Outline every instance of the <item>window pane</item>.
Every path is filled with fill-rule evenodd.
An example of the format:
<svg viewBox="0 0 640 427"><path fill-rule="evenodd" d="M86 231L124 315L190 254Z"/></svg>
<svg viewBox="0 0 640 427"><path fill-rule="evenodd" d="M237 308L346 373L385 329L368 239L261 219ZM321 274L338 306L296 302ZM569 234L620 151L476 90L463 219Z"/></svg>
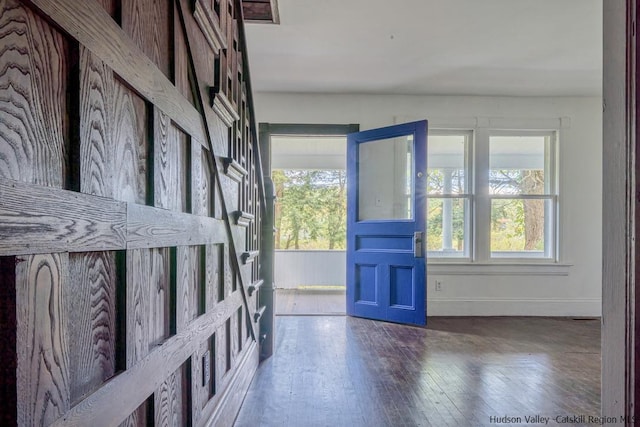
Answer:
<svg viewBox="0 0 640 427"><path fill-rule="evenodd" d="M466 257L467 255L467 211L468 198L437 198L429 197L427 203L427 250L428 256L435 257Z"/></svg>
<svg viewBox="0 0 640 427"><path fill-rule="evenodd" d="M551 251L549 243L551 234L551 228L549 218L553 217L551 199L493 199L491 203L491 257L535 257L546 258L551 257Z"/></svg>
<svg viewBox="0 0 640 427"><path fill-rule="evenodd" d="M550 137L546 136L490 136L490 161L489 182L491 194L550 194L549 188L549 177L546 168Z"/></svg>
<svg viewBox="0 0 640 427"><path fill-rule="evenodd" d="M467 193L466 167L467 134L461 134L459 135L430 135L428 142L428 155L427 186L428 194L463 194Z"/></svg>
<svg viewBox="0 0 640 427"><path fill-rule="evenodd" d="M411 219L413 214L411 210L413 186L413 135L365 142L358 144L358 220Z"/></svg>

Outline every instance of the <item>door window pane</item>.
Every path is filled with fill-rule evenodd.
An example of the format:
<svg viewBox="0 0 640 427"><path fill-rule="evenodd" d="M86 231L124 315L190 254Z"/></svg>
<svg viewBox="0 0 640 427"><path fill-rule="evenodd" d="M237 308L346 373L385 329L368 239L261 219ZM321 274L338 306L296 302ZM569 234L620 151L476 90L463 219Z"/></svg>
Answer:
<svg viewBox="0 0 640 427"><path fill-rule="evenodd" d="M413 210L411 205L414 185L413 156L413 135L359 143L358 148L358 220L392 220L411 219Z"/></svg>

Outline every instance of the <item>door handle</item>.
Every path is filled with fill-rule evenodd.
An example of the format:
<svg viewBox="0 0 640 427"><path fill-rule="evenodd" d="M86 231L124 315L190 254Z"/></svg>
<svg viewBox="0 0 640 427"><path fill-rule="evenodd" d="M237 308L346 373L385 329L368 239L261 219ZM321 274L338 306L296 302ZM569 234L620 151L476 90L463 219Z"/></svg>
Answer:
<svg viewBox="0 0 640 427"><path fill-rule="evenodd" d="M414 232L414 257L418 258L422 258L423 256L423 233L421 232Z"/></svg>

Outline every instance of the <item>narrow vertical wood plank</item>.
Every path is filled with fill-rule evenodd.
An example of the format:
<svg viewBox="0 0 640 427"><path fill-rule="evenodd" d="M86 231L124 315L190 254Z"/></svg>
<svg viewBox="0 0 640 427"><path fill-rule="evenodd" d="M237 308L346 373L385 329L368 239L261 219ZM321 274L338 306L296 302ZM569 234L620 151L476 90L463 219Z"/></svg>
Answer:
<svg viewBox="0 0 640 427"><path fill-rule="evenodd" d="M220 280L220 275L222 268L220 264L220 258L219 251L220 245L216 244L217 245L207 245L205 257L206 261L205 266L205 311L209 311L213 309L218 301L218 292Z"/></svg>
<svg viewBox="0 0 640 427"><path fill-rule="evenodd" d="M116 265L114 252L95 252L69 254L69 285L64 288L65 305L67 310L69 342L70 380L70 395L72 404L78 401L84 396L94 391L115 374L115 360L116 284Z"/></svg>
<svg viewBox="0 0 640 427"><path fill-rule="evenodd" d="M133 40L136 44L158 67L171 80L171 54L173 50L172 42L173 24L173 13L170 0L122 0L122 28Z"/></svg>
<svg viewBox="0 0 640 427"><path fill-rule="evenodd" d="M192 105L195 103L189 73L188 55L187 46L184 33L181 29L178 13L176 9L178 4L174 4L174 72L174 84L179 91Z"/></svg>
<svg viewBox="0 0 640 427"><path fill-rule="evenodd" d="M61 188L65 188L67 175L66 124L67 56L68 46L63 36L42 19L15 0L5 0L0 5L0 42L3 47L0 51L0 63L4 65L0 70L0 109L3 118L0 124L0 177L42 185Z"/></svg>
<svg viewBox="0 0 640 427"><path fill-rule="evenodd" d="M214 360L216 373L215 378L215 384L216 390L222 389L222 386L227 369L226 348L226 336L225 332L226 328L226 321L216 330L215 337L215 350Z"/></svg>
<svg viewBox="0 0 640 427"><path fill-rule="evenodd" d="M190 187L191 191L191 213L204 216L207 215L206 196L207 187L205 183L204 171L202 162L207 160L202 157L203 149L201 145L196 143L190 144L191 152L190 161L191 159L191 183Z"/></svg>
<svg viewBox="0 0 640 427"><path fill-rule="evenodd" d="M155 248L150 250L150 268L151 266L150 281L149 310L149 344L150 348L161 343L169 336L170 330L170 261L168 248Z"/></svg>
<svg viewBox="0 0 640 427"><path fill-rule="evenodd" d="M188 415L186 411L188 404L186 400L187 394L186 392L187 382L186 374L184 365L168 377L160 386L154 394L155 426L160 427L182 427L187 425L187 419Z"/></svg>
<svg viewBox="0 0 640 427"><path fill-rule="evenodd" d="M174 140L175 134L173 131L170 118L159 109L154 107L154 200L154 206L162 208L175 210L177 206L178 192L178 181L179 177L175 162L175 154L177 141Z"/></svg>
<svg viewBox="0 0 640 427"><path fill-rule="evenodd" d="M69 261L68 254L54 254L52 255L37 255L19 258L16 268L16 288L18 312L17 319L17 343L18 365L17 373L18 413L18 425L47 425L53 422L66 412L70 406L70 384L67 324L63 289L69 285Z"/></svg>
<svg viewBox="0 0 640 427"><path fill-rule="evenodd" d="M154 113L154 206L181 212L190 212L190 181L191 149L188 135L181 131L171 122L170 118L156 107Z"/></svg>
<svg viewBox="0 0 640 427"><path fill-rule="evenodd" d="M177 312L177 331L179 332L185 329L189 323L198 315L198 295L199 255L197 246L178 246L177 251L177 304L176 308Z"/></svg>
<svg viewBox="0 0 640 427"><path fill-rule="evenodd" d="M113 101L114 80L112 71L97 57L81 45L80 50L80 192L107 197L114 197L114 150L112 134L115 130L113 124Z"/></svg>
<svg viewBox="0 0 640 427"><path fill-rule="evenodd" d="M201 171L202 169L201 191L202 203L204 210L203 215L215 217L215 187L213 171L212 171L210 163L206 158L210 155L208 150L203 149L201 154L202 162Z"/></svg>
<svg viewBox="0 0 640 427"><path fill-rule="evenodd" d="M235 368L239 353L239 349L238 330L239 329L237 311L230 317L229 322L230 328L228 332L230 334L229 339L231 347L230 351L231 361L232 359L231 366Z"/></svg>
<svg viewBox="0 0 640 427"><path fill-rule="evenodd" d="M126 268L126 281L127 285L126 306L126 322L127 326L126 353L126 364L127 368L131 367L148 354L149 346L149 285L149 274L151 270L150 263L150 251L146 249L134 249L127 251Z"/></svg>
<svg viewBox="0 0 640 427"><path fill-rule="evenodd" d="M191 137L174 126L174 130L178 144L178 168L180 176L180 182L178 191L179 199L179 209L183 212L193 213L192 198L192 189L194 188L192 184L192 176L193 172L192 165L192 156Z"/></svg>
<svg viewBox="0 0 640 427"><path fill-rule="evenodd" d="M147 129L147 112L145 101L120 81L116 80L114 91L114 116L113 133L115 150L114 163L115 161L114 198L118 200L142 204L147 202L147 158L148 152Z"/></svg>
<svg viewBox="0 0 640 427"><path fill-rule="evenodd" d="M192 425L199 425L202 412L202 410L208 400L208 382L205 382L203 376L203 360L208 350L208 341L206 340L201 342L197 350L192 357L192 394L193 398L192 417ZM214 371L210 368L210 372Z"/></svg>

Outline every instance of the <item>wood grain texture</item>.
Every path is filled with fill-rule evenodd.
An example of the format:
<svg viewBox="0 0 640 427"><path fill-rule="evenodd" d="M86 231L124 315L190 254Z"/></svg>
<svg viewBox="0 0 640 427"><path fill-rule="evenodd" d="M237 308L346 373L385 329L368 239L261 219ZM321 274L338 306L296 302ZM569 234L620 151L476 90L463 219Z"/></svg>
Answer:
<svg viewBox="0 0 640 427"><path fill-rule="evenodd" d="M154 160L155 164L154 171L155 176L154 183L155 206L181 212L190 212L191 188L191 147L190 138L176 127L166 115L156 108L154 112Z"/></svg>
<svg viewBox="0 0 640 427"><path fill-rule="evenodd" d="M187 411L189 404L188 399L190 395L188 391L189 385L187 379L186 364L169 376L154 393L155 423L154 425L160 427L183 427L188 425L187 421L190 415Z"/></svg>
<svg viewBox="0 0 640 427"><path fill-rule="evenodd" d="M215 186L213 180L215 179L210 162L208 158L209 154L208 150L203 149L201 153L202 164L201 171L202 179L201 177L200 196L201 204L203 211L203 215L212 217L216 217L215 202Z"/></svg>
<svg viewBox="0 0 640 427"><path fill-rule="evenodd" d="M67 43L63 36L31 11L14 0L4 0L0 5L0 65L0 137L0 177L59 188L65 188L67 178L66 116Z"/></svg>
<svg viewBox="0 0 640 427"><path fill-rule="evenodd" d="M223 245L219 244L206 246L205 261L205 310L208 311L212 310L221 299L219 295L220 286L224 284L224 263L222 258L222 254L224 251ZM222 295L224 291L222 290Z"/></svg>
<svg viewBox="0 0 640 427"><path fill-rule="evenodd" d="M56 22L63 30L74 35L78 42L102 59L113 71L145 98L167 113L189 134L196 137L201 143L205 142L201 118L198 112L170 81L118 25L109 16L96 0L84 0L85 7L79 8L76 0L28 0L33 5Z"/></svg>
<svg viewBox="0 0 640 427"><path fill-rule="evenodd" d="M69 256L69 285L64 288L65 306L67 310L69 345L70 379L70 397L73 404L98 388L115 373L116 272L115 252L74 253Z"/></svg>
<svg viewBox="0 0 640 427"><path fill-rule="evenodd" d="M170 321L171 317L170 308L170 257L168 248L155 248L150 250L150 265L151 269L149 275L150 279L149 288L149 312L148 316L149 322L149 345L150 349L159 344L169 337L170 331Z"/></svg>
<svg viewBox="0 0 640 427"><path fill-rule="evenodd" d="M193 87L189 72L188 54L186 41L183 33L180 28L179 16L176 7L178 5L174 3L174 9L173 13L174 19L174 77L173 82L180 93L194 106L194 100Z"/></svg>
<svg viewBox="0 0 640 427"><path fill-rule="evenodd" d="M239 357L237 366L232 375L228 375L226 387L217 395L212 399L202 413L202 419L207 421L201 425L208 427L238 425L235 421L254 376L253 374L258 366L258 345L252 341ZM295 424L297 421L290 421ZM305 419L306 424L306 418L298 418Z"/></svg>
<svg viewBox="0 0 640 427"><path fill-rule="evenodd" d="M171 79L171 54L173 50L172 41L173 28L172 3L168 0L122 0L122 28L136 44L156 65L167 77Z"/></svg>
<svg viewBox="0 0 640 427"><path fill-rule="evenodd" d="M603 27L605 35L603 45L603 139L606 143L603 152L603 241L602 254L603 258L602 309L602 415L608 415L628 413L629 405L633 404L628 391L630 364L635 362L629 359L631 330L628 317L630 288L636 286L637 278L631 276L635 268L629 266L629 261L637 265L634 243L629 240L637 227L631 219L633 215L621 207L633 206L637 203L634 194L638 189L630 189L636 178L630 176L633 172L628 167L635 160L630 158L635 143L629 139L630 129L637 126L633 113L629 113L629 102L631 95L627 89L628 79L635 81L638 76L626 74L629 70L628 57L634 49L629 46L629 19L636 19L629 7L630 3L623 0L615 0L603 3Z"/></svg>
<svg viewBox="0 0 640 427"><path fill-rule="evenodd" d="M199 144L193 144L189 144L191 150L190 154L191 172L190 181L191 209L191 213L198 215L208 216L206 202L206 193L207 189L203 183L205 179L203 171L203 161L205 162L208 160L202 156L203 150Z"/></svg>
<svg viewBox="0 0 640 427"><path fill-rule="evenodd" d="M8 180L0 179L0 255L13 254L44 253L58 251L94 251L120 249L125 247L126 204L103 198L86 195L74 192L30 185Z"/></svg>
<svg viewBox="0 0 640 427"><path fill-rule="evenodd" d="M269 362L262 365L253 380L235 424L239 426L296 424L295 420L304 419L304 425L376 426L490 426L490 415L521 414L523 423L527 413L549 414L552 425L555 414L600 414L600 321L532 317L432 317L427 328L422 328L343 316L288 316L277 318L277 348ZM307 410L311 401L315 410Z"/></svg>
<svg viewBox="0 0 640 427"><path fill-rule="evenodd" d="M177 249L177 263L176 267L177 271L176 275L177 279L176 289L177 297L177 314L177 331L181 331L185 329L191 321L197 317L199 313L200 296L199 281L200 263L199 246L179 246Z"/></svg>
<svg viewBox="0 0 640 427"><path fill-rule="evenodd" d="M72 408L60 419L53 424L57 427L68 426L81 426L106 427L120 424L139 406L144 402L146 396L150 396L170 374L174 372L195 352L200 342L213 334L237 309L242 302L242 295L237 293L218 305L217 309L195 319L187 330L178 333L162 345L157 347L144 358L121 374L115 377Z"/></svg>
<svg viewBox="0 0 640 427"><path fill-rule="evenodd" d="M152 417L149 416L150 409L152 405L153 396L145 401L122 422L119 425L119 427L148 427L150 423Z"/></svg>
<svg viewBox="0 0 640 427"><path fill-rule="evenodd" d="M225 232L223 220L175 212L144 206L129 204L127 210L127 248L164 247L182 245L200 245L216 243L225 241Z"/></svg>
<svg viewBox="0 0 640 427"><path fill-rule="evenodd" d="M215 361L215 369L217 373L215 386L217 390L223 389L223 385L227 378L227 350L228 348L227 343L226 326L229 317L228 316L215 332L215 344L216 348Z"/></svg>
<svg viewBox="0 0 640 427"><path fill-rule="evenodd" d="M243 12L245 19L250 21L273 22L273 17L270 2L265 2L247 1L243 0L242 5Z"/></svg>
<svg viewBox="0 0 640 427"><path fill-rule="evenodd" d="M117 167L115 162L114 137L114 95L115 83L112 71L96 56L81 45L80 50L80 192L107 197L114 197L114 178Z"/></svg>
<svg viewBox="0 0 640 427"><path fill-rule="evenodd" d="M17 371L18 425L50 425L70 408L70 371L68 347L67 322L64 297L64 290L69 284L69 259L67 254L55 254L51 255L36 255L19 258L16 266L17 343L18 367Z"/></svg>
<svg viewBox="0 0 640 427"><path fill-rule="evenodd" d="M126 307L126 326L127 335L126 342L126 365L129 369L134 366L148 354L149 350L149 316L150 280L149 273L151 269L150 251L145 249L127 250L126 263L126 280L127 284Z"/></svg>
<svg viewBox="0 0 640 427"><path fill-rule="evenodd" d="M148 159L149 151L147 135L147 110L145 101L132 90L116 78L114 90L114 105L113 140L115 152L114 159L115 170L114 195L115 199L144 205L147 201L147 189Z"/></svg>

